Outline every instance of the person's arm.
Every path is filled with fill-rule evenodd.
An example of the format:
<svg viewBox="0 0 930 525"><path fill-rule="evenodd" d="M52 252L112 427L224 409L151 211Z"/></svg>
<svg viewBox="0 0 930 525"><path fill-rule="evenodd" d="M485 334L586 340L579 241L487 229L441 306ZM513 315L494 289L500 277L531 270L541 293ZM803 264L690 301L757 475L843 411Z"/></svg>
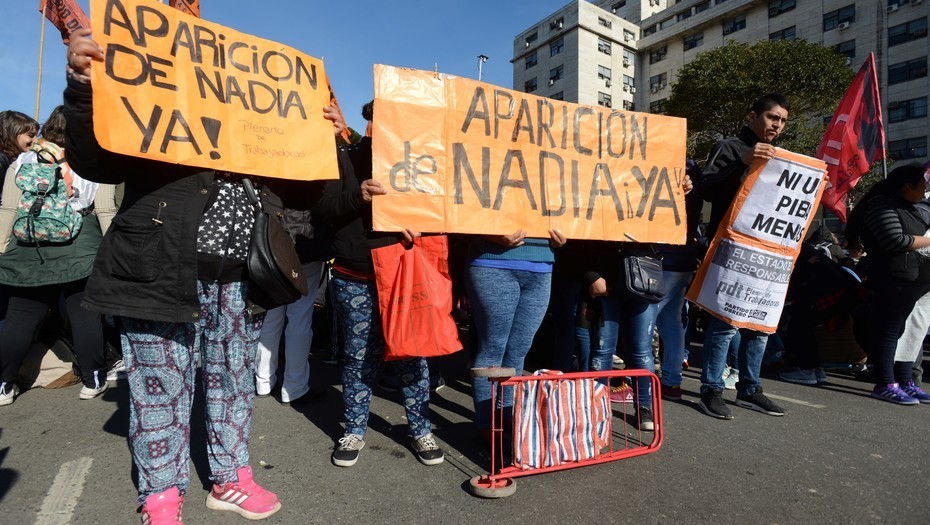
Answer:
<svg viewBox="0 0 930 525"><path fill-rule="evenodd" d="M332 223L344 217L356 216L365 201L361 188L354 188L346 189L344 181L355 177L354 171L346 153L340 149L339 154L339 164L340 178L326 181L318 198L310 207L312 216L324 222ZM372 195L368 194L368 204Z"/></svg>
<svg viewBox="0 0 930 525"><path fill-rule="evenodd" d="M16 208L22 196L22 190L15 183L15 173L20 163L13 162L9 167L5 175L3 184L2 193L0 193L0 254L5 253L9 243L16 214Z"/></svg>
<svg viewBox="0 0 930 525"><path fill-rule="evenodd" d="M892 254L905 252L927 246L926 241L922 241L916 246L918 240L924 237L916 238L905 233L897 213L893 208L872 205L866 210L862 220L862 227L875 242L881 251Z"/></svg>
<svg viewBox="0 0 930 525"><path fill-rule="evenodd" d="M708 158L698 188L700 195L705 201L712 202L724 198L729 198L738 190L743 175L749 167L743 163L740 155L732 141L720 141L714 148Z"/></svg>
<svg viewBox="0 0 930 525"><path fill-rule="evenodd" d="M98 186L94 201L94 212L98 219L102 234L106 233L117 211L117 207L115 201L115 185L106 184L102 184Z"/></svg>

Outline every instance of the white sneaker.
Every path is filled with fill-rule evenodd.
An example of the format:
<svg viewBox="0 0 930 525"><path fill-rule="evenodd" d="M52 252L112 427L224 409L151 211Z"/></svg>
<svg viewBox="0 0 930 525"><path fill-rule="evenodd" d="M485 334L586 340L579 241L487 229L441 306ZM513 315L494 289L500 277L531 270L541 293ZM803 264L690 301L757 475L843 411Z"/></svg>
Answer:
<svg viewBox="0 0 930 525"><path fill-rule="evenodd" d="M85 386L83 386L79 394L79 398L82 400L87 400L95 398L99 396L105 392L109 387L108 383L104 382L99 388L92 388Z"/></svg>
<svg viewBox="0 0 930 525"><path fill-rule="evenodd" d="M739 380L739 372L737 369L730 367L726 367L723 374L723 377L725 385L725 389L730 390L736 390L736 384Z"/></svg>
<svg viewBox="0 0 930 525"><path fill-rule="evenodd" d="M12 404L14 402L14 398L19 395L20 392L18 386L14 383L2 383L0 386L0 406L4 406Z"/></svg>
<svg viewBox="0 0 930 525"><path fill-rule="evenodd" d="M126 369L124 361L121 359L112 364L110 368L107 373L107 381L116 381L120 379L125 379L126 375Z"/></svg>

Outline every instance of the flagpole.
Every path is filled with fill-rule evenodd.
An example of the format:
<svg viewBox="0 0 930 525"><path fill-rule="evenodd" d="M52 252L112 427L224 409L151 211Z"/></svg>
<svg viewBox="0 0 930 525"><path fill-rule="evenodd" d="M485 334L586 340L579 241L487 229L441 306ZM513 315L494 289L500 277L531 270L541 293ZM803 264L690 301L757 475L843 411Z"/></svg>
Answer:
<svg viewBox="0 0 930 525"><path fill-rule="evenodd" d="M45 22L48 6L47 1L43 6L41 15L40 38L38 61L38 74L36 90L35 113L35 118L37 122L39 119L41 88L43 69L44 40L45 28Z"/></svg>

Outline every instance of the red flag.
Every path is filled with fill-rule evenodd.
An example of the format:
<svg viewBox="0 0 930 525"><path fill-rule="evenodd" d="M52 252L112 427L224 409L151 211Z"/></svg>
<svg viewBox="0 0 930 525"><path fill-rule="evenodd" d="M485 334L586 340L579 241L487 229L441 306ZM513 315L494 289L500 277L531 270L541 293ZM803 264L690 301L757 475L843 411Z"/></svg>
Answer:
<svg viewBox="0 0 930 525"><path fill-rule="evenodd" d="M169 5L185 13L192 15L196 17L200 17L200 0L169 0Z"/></svg>
<svg viewBox="0 0 930 525"><path fill-rule="evenodd" d="M827 163L829 182L823 194L822 203L844 222L846 221L846 210L847 194L868 171L872 163L885 157L885 137L875 64L874 54L870 53L869 57L859 70L836 110L815 156Z"/></svg>
<svg viewBox="0 0 930 525"><path fill-rule="evenodd" d="M58 28L61 33L63 43L67 45L70 39L70 34L79 29L84 28L90 28L90 21L86 15L75 0L40 0L39 12L45 11L45 16Z"/></svg>

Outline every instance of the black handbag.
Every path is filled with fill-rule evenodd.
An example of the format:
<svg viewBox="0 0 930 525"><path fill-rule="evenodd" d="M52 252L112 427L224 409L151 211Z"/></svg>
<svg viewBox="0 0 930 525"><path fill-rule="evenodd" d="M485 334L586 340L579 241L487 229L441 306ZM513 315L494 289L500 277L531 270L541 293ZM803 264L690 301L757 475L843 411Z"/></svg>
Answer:
<svg viewBox="0 0 930 525"><path fill-rule="evenodd" d="M247 195L255 211L255 219L251 237L246 265L251 287L249 294L251 300L266 310L293 302L308 293L307 282L292 239L283 225L283 213L271 214L264 210L250 179L244 178L242 182Z"/></svg>
<svg viewBox="0 0 930 525"><path fill-rule="evenodd" d="M654 253L650 255L630 255L623 257L622 261L624 278L623 278L626 291L635 296L649 303L658 303L664 298L666 291L663 276L662 258Z"/></svg>

